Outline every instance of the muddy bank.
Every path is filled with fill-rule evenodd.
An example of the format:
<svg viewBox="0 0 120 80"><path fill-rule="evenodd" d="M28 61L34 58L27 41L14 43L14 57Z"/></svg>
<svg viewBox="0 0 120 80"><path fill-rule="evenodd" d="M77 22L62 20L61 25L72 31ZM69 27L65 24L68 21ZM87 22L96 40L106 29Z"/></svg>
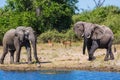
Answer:
<svg viewBox="0 0 120 80"><path fill-rule="evenodd" d="M0 66L1 71L2 70L11 71L30 71L43 70L83 70L96 71L102 71L115 72L120 72L120 67L112 66L104 66L100 67L88 66L82 65L78 67L77 66L71 67L65 67L67 66L59 67L54 67L56 66L50 67L45 67L31 66L22 66L24 67L10 65L4 65Z"/></svg>
<svg viewBox="0 0 120 80"><path fill-rule="evenodd" d="M6 55L4 63L6 64L0 64L0 69L2 70L6 70L25 71L42 70L86 70L103 71L113 71L120 72L120 45L116 45L117 51L117 53L114 53L115 57L115 60L104 61L104 57L105 57L106 50L102 49L96 51L94 55L96 58L97 59L91 62L87 60L88 58L88 54L83 55L82 52L82 43L74 43L70 48L69 46L65 48L65 46L63 45L58 44L54 44L54 46L48 46L48 44L39 44L37 45L38 57L41 63L40 65L38 64L28 64L24 63L27 62L27 56L26 51L23 47L21 54L21 58L20 60L21 64L9 64L10 59L9 54ZM1 57L2 49L2 45L0 48L0 55ZM34 63L33 53L32 55L32 60ZM87 54L87 51L86 52Z"/></svg>
<svg viewBox="0 0 120 80"><path fill-rule="evenodd" d="M6 64L0 65L0 69L2 70L13 71L28 71L43 70L83 70L98 71L107 71L116 72L120 72L120 66L116 65L112 65L104 64L106 65L99 64L101 65L95 65L92 63L87 64L79 63L79 64L75 61L74 60L75 63L72 62L74 61L67 61L65 63L63 62L56 63L58 62L52 63L48 63L34 64Z"/></svg>

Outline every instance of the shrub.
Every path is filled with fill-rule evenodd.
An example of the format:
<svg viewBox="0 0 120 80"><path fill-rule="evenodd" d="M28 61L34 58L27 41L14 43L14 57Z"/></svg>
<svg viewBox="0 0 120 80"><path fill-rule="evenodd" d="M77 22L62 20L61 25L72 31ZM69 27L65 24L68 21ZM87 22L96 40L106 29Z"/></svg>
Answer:
<svg viewBox="0 0 120 80"><path fill-rule="evenodd" d="M44 43L48 41L49 40L53 41L54 42L59 42L64 40L68 40L75 41L79 40L76 36L72 28L68 30L69 31L63 32L61 33L55 30L49 30L45 32L38 36L38 42L43 42Z"/></svg>
<svg viewBox="0 0 120 80"><path fill-rule="evenodd" d="M55 30L49 30L41 34L38 38L38 42L43 42L44 43L48 41L49 40L56 42L59 42L61 38L62 39L64 36L64 35Z"/></svg>
<svg viewBox="0 0 120 80"><path fill-rule="evenodd" d="M78 39L78 38L73 30L73 28L69 29L65 34L66 40L77 41L81 39Z"/></svg>

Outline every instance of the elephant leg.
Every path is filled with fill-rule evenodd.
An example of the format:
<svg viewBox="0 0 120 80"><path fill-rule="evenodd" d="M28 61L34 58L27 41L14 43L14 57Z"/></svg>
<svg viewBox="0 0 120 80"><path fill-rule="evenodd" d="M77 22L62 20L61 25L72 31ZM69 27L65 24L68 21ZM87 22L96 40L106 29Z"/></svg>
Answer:
<svg viewBox="0 0 120 80"><path fill-rule="evenodd" d="M14 41L14 45L16 52L16 58L15 62L17 65L20 61L20 57L21 47L19 39L16 37L15 37Z"/></svg>
<svg viewBox="0 0 120 80"><path fill-rule="evenodd" d="M5 63L3 62L5 57L8 52L8 48L7 47L3 49L3 53L0 59L0 64L1 64Z"/></svg>
<svg viewBox="0 0 120 80"><path fill-rule="evenodd" d="M32 63L31 54L31 48L29 47L26 48L27 50L28 62L29 64Z"/></svg>
<svg viewBox="0 0 120 80"><path fill-rule="evenodd" d="M110 49L110 53L109 51L110 56L110 60L114 60L114 56L111 48Z"/></svg>
<svg viewBox="0 0 120 80"><path fill-rule="evenodd" d="M89 54L91 47L92 46L87 45L87 49L89 57L89 59L87 60L91 60L93 58L90 58L90 56L93 56Z"/></svg>
<svg viewBox="0 0 120 80"><path fill-rule="evenodd" d="M87 60L91 61L95 59L95 57L93 55L95 51L98 47L98 45L96 41L94 41L93 40L92 45L88 53L89 55L89 59Z"/></svg>
<svg viewBox="0 0 120 80"><path fill-rule="evenodd" d="M114 56L112 50L112 42L114 41L111 40L108 45L110 57L110 60L114 60Z"/></svg>
<svg viewBox="0 0 120 80"><path fill-rule="evenodd" d="M37 56L37 52L34 52L34 57L36 61L36 63L40 63L40 61L39 61Z"/></svg>
<svg viewBox="0 0 120 80"><path fill-rule="evenodd" d="M85 44L86 43L85 45L87 45L87 50L89 53L92 45L92 40L84 39L86 40Z"/></svg>
<svg viewBox="0 0 120 80"><path fill-rule="evenodd" d="M37 53L37 49L36 42L35 41L31 41L33 49L34 55L34 57L36 61L36 63L40 63L39 59L38 61Z"/></svg>
<svg viewBox="0 0 120 80"><path fill-rule="evenodd" d="M32 63L31 54L31 47L29 41L27 41L25 46L27 51L28 60L28 64L31 64Z"/></svg>
<svg viewBox="0 0 120 80"><path fill-rule="evenodd" d="M21 48L20 46L17 50L16 48L16 63L19 63L20 61L20 56Z"/></svg>
<svg viewBox="0 0 120 80"><path fill-rule="evenodd" d="M13 64L14 62L14 54L15 50L9 50L10 54L10 63Z"/></svg>
<svg viewBox="0 0 120 80"><path fill-rule="evenodd" d="M108 61L109 59L108 60L109 54L109 49L107 49L106 54L104 60L104 61Z"/></svg>
<svg viewBox="0 0 120 80"><path fill-rule="evenodd" d="M37 63L41 63L40 62L38 59L37 54L34 53L34 56Z"/></svg>

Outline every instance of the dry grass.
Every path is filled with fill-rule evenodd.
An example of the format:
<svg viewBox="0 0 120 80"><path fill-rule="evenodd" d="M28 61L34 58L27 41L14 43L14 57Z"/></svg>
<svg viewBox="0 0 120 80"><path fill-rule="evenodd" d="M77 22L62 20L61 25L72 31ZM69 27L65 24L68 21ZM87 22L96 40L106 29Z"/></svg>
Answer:
<svg viewBox="0 0 120 80"><path fill-rule="evenodd" d="M95 53L96 60L95 60L91 62L86 59L88 59L87 50L85 55L82 54L82 43L78 43L80 42L76 43L72 43L72 45L70 48L69 46L65 48L64 46L59 43L54 43L54 46L48 46L48 44L38 44L37 47L38 57L41 63L40 65L36 64L26 64L27 60L27 56L25 48L22 48L21 57L20 61L24 64L9 64L10 58L9 59L9 55L8 53L6 57L5 58L5 64L1 65L0 66L1 69L8 70L31 70L48 69L80 69L97 70L103 70L116 71L120 71L119 66L120 68L120 45L116 45L117 51L117 53L114 53L115 57L115 60L104 61L104 57L105 57L106 50L102 49L98 49ZM2 49L2 45L0 48L0 55L1 57ZM33 63L35 61L32 53L32 59Z"/></svg>

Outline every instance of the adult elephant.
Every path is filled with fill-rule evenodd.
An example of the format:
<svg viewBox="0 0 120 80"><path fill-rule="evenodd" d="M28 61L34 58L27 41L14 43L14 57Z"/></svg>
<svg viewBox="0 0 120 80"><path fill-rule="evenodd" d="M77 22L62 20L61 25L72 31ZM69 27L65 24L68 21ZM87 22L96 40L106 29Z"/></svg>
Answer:
<svg viewBox="0 0 120 80"><path fill-rule="evenodd" d="M87 28L92 25L92 23L88 23L80 21L74 24L74 31L78 37L82 37L84 39L83 46L83 54L85 54L85 50L87 46L87 50L89 51L89 47L91 46L91 42L92 42L91 38L87 38L83 35L85 34L84 31L85 33L85 28Z"/></svg>
<svg viewBox="0 0 120 80"><path fill-rule="evenodd" d="M3 64L4 63L4 59L6 55L8 52L9 50L10 54L10 63L14 63L14 53L16 50L16 54L19 55L20 54L22 42L24 41L25 35L23 30L9 29L11 30L8 30L5 34L3 38L3 53L0 59L0 63ZM16 56L16 58L19 58L19 56Z"/></svg>
<svg viewBox="0 0 120 80"><path fill-rule="evenodd" d="M30 42L33 48L34 57L36 61L36 63L40 63L39 62L37 55L37 48L36 44L37 42L37 38L35 34L35 31L30 27L28 27L20 26L15 29L20 30L26 31L25 32L25 39L23 43L23 46L25 46L27 51L28 59L28 63L32 63L31 54L31 49ZM19 62L19 58L18 57L17 62ZM21 54L17 55L15 56L21 56L19 55Z"/></svg>
<svg viewBox="0 0 120 80"><path fill-rule="evenodd" d="M87 60L91 60L90 61L95 59L95 57L93 55L96 49L99 48L105 48L107 51L106 55L104 59L106 61L110 59L111 60L114 60L114 56L112 50L112 43L114 38L113 33L110 28L109 28L105 26L101 26L97 24L88 23L86 22L80 22L82 21L75 23L74 28L74 32L75 30L76 35L80 36L82 35L84 39L83 52L84 55L85 53L85 49L87 45L88 55L89 53L89 59ZM110 55L110 58L109 57Z"/></svg>

